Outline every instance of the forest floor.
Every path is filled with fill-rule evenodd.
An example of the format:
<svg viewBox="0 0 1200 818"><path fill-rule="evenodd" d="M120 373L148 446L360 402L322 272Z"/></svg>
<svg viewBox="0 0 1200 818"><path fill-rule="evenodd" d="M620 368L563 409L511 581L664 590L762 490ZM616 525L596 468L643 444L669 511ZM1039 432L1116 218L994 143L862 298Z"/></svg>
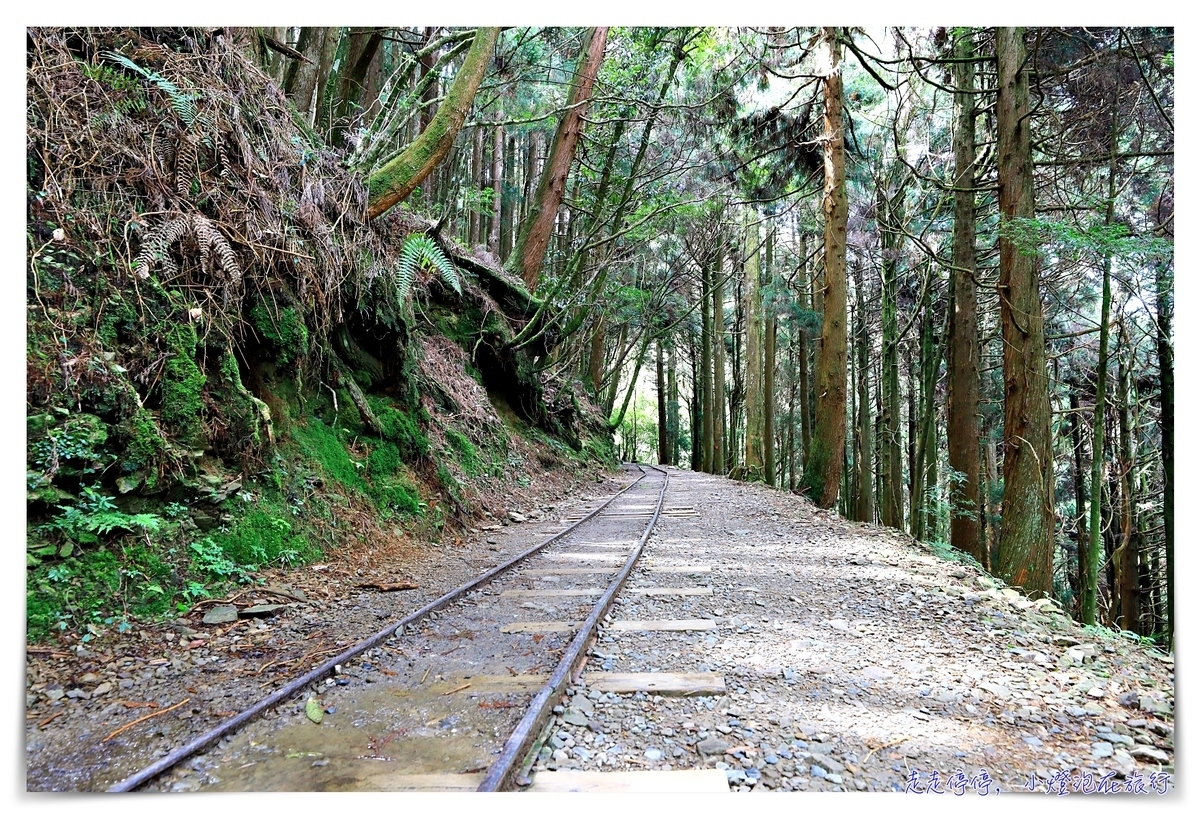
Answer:
<svg viewBox="0 0 1200 818"><path fill-rule="evenodd" d="M646 548L645 563L676 557L711 564L712 597L626 601L631 618L669 618L685 603L688 615L716 619L716 631L655 635L631 633L603 636L588 668L624 671L721 672L728 695L680 699L639 694L595 696L587 726L562 721L538 769L725 769L732 790L1002 792L1164 791L1174 784L1174 660L1117 634L1079 627L1049 604L1032 602L974 568L944 558L893 530L846 521L795 496L754 484L672 469L667 504L695 507L696 517L663 518ZM200 611L169 624L79 645L30 650L26 666L26 766L28 790L102 790L277 687L281 682L522 549L568 505L617 490L619 476L580 484L542 482L508 505L518 516L475 528L461 543L417 549L398 564L378 554L309 566L269 578L271 585L299 596L271 618L203 626ZM199 789L206 782L186 765L170 776L170 790ZM381 592L358 585L411 579L416 590ZM278 707L278 718L295 719L298 704ZM143 715L152 717L110 740L108 736Z"/></svg>

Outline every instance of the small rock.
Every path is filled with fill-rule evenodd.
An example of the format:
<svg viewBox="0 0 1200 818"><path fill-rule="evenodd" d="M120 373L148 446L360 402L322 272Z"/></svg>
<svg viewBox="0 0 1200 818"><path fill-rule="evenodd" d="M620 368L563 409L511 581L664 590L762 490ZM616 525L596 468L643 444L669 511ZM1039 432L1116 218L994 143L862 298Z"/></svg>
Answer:
<svg viewBox="0 0 1200 818"><path fill-rule="evenodd" d="M1092 744L1092 757L1096 759L1107 758L1112 756L1114 751L1113 745L1109 742L1097 742Z"/></svg>
<svg viewBox="0 0 1200 818"><path fill-rule="evenodd" d="M112 690L112 684L109 682L104 682L97 686L92 692L92 696L101 696L107 694Z"/></svg>
<svg viewBox="0 0 1200 818"><path fill-rule="evenodd" d="M242 609L238 615L243 618L258 617L267 617L288 607L283 604L259 604ZM207 615L204 620L207 621Z"/></svg>
<svg viewBox="0 0 1200 818"><path fill-rule="evenodd" d="M990 577L981 575L981 576L976 577L976 584L980 586L981 588L990 590L999 587L999 583Z"/></svg>
<svg viewBox="0 0 1200 818"><path fill-rule="evenodd" d="M663 753L661 750L654 748L646 749L643 754L645 758L651 761L660 761L663 757Z"/></svg>
<svg viewBox="0 0 1200 818"><path fill-rule="evenodd" d="M1165 764L1169 762L1170 758L1168 754L1156 748L1144 745L1135 745L1128 753L1134 758L1154 761L1161 764Z"/></svg>
<svg viewBox="0 0 1200 818"><path fill-rule="evenodd" d="M728 743L713 736L696 743L696 750L700 755L705 756L722 755L729 747Z"/></svg>
<svg viewBox="0 0 1200 818"><path fill-rule="evenodd" d="M216 606L205 613L202 622L211 625L233 622L238 619L238 609L233 606Z"/></svg>
<svg viewBox="0 0 1200 818"><path fill-rule="evenodd" d="M589 720L586 715L573 707L568 707L562 717L564 722L574 726L586 726Z"/></svg>

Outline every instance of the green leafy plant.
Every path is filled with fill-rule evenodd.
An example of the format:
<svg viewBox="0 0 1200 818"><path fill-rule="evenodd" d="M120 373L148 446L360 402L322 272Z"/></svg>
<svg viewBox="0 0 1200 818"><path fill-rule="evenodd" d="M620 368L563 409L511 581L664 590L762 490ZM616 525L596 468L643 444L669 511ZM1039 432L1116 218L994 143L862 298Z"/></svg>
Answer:
<svg viewBox="0 0 1200 818"><path fill-rule="evenodd" d="M430 236L423 234L414 234L409 236L403 245L395 273L399 299L402 304L406 300L417 272L422 269L436 271L446 283L457 293L461 294L461 285L457 270L442 250Z"/></svg>
<svg viewBox="0 0 1200 818"><path fill-rule="evenodd" d="M158 531L163 523L162 517L152 514L128 514L119 510L112 497L102 494L95 486L83 488L77 505L58 505L59 513L37 528L42 534L60 534L69 541L60 552L60 556L69 556L75 545L91 545L99 543L102 537L118 530L129 532L140 531L152 533Z"/></svg>
<svg viewBox="0 0 1200 818"><path fill-rule="evenodd" d="M114 62L138 74L156 86L168 96L172 107L184 122L186 127L190 127L198 119L199 115L194 96L183 92L173 83L154 71L143 68L124 56L114 51L101 51L99 57Z"/></svg>

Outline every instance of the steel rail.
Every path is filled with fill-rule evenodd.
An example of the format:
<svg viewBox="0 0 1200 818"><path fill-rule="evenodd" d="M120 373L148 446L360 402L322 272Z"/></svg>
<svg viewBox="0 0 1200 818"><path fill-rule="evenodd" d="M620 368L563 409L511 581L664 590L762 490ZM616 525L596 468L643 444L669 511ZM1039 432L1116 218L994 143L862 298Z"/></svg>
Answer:
<svg viewBox="0 0 1200 818"><path fill-rule="evenodd" d="M491 764L476 791L483 792L499 791L510 783L524 755L552 710L554 702L563 692L569 683L573 669L595 634L600 621L607 612L641 554L643 549L659 518L669 479L666 470L650 466L663 474L663 482L653 515L621 570L595 605L548 680L535 696L524 716L504 744L500 756Z"/></svg>
<svg viewBox="0 0 1200 818"><path fill-rule="evenodd" d="M644 469L639 477L588 514L566 528L504 563L489 570L473 580L450 591L416 611L386 627L327 661L162 758L110 787L106 792L128 792L170 769L227 734L247 723L269 708L292 697L306 686L328 674L335 666L385 642L394 635L402 633L403 629L451 603L472 590L490 581L563 537L598 514L644 479L647 474Z"/></svg>

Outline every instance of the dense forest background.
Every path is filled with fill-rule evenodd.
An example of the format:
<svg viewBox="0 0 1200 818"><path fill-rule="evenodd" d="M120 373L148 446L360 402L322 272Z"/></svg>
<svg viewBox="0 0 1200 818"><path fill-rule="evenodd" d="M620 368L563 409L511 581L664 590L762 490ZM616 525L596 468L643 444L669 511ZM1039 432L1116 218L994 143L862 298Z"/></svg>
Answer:
<svg viewBox="0 0 1200 818"><path fill-rule="evenodd" d="M498 424L510 415L560 451L603 459L613 434L625 459L650 459L794 490L853 519L893 526L1070 610L1079 620L1169 644L1174 620L1174 42L1171 28L284 28L29 30L27 128L29 618L44 633L112 621L104 590L131 594L145 614L235 580L251 566L316 559L311 533L357 522L444 520L471 512L471 478L515 470ZM343 500L308 503L328 483L342 487ZM634 399L643 379L653 380L653 402Z"/></svg>

